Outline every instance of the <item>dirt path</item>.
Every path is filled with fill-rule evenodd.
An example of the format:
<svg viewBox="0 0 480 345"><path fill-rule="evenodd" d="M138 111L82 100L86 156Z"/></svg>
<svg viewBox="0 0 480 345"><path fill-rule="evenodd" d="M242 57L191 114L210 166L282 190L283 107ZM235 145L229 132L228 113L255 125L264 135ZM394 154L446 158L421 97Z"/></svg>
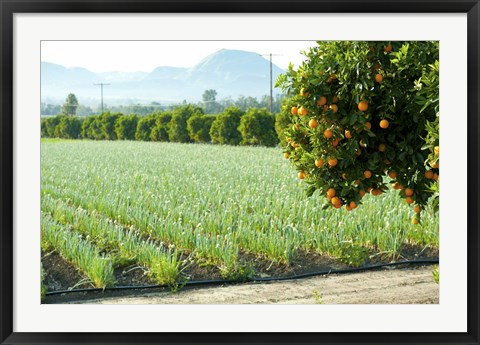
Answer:
<svg viewBox="0 0 480 345"><path fill-rule="evenodd" d="M387 269L351 274L321 276L297 280L265 283L252 283L237 285L185 289L175 293L165 292L145 293L140 296L116 297L77 302L75 303L120 304L312 304L320 302L324 304L432 304L439 303L439 288L432 278L432 266L407 269Z"/></svg>

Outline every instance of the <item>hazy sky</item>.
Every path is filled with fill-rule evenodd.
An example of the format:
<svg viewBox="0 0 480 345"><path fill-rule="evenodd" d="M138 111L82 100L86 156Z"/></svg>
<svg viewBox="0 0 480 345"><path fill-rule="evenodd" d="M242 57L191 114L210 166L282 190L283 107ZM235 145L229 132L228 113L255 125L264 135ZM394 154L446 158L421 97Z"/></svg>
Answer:
<svg viewBox="0 0 480 345"><path fill-rule="evenodd" d="M316 44L312 41L42 41L41 48L41 60L58 64L68 67L83 67L94 72L122 71L127 72L141 71L148 72L159 66L191 67L207 56L223 48L249 51L261 54L275 54L272 58L273 63L279 67L285 69L291 61L297 67L304 58L299 52Z"/></svg>

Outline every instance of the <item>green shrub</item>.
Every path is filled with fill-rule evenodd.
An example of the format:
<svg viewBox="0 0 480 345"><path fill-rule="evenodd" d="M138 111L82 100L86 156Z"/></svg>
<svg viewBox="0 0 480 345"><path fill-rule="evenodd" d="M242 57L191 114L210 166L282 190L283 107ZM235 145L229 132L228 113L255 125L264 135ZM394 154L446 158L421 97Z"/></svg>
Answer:
<svg viewBox="0 0 480 345"><path fill-rule="evenodd" d="M203 115L203 110L199 107L188 104L183 106L178 107L173 110L172 119L171 119L168 132L169 136L169 140L172 142L191 142L187 126L187 120L191 117L197 115Z"/></svg>
<svg viewBox="0 0 480 345"><path fill-rule="evenodd" d="M238 129L242 136L241 145L270 146L275 146L278 142L278 138L275 132L275 118L266 108L260 109L251 108L247 112L241 119Z"/></svg>
<svg viewBox="0 0 480 345"><path fill-rule="evenodd" d="M116 140L117 136L115 128L115 124L116 122L121 116L122 115L118 113L114 114L107 112L102 114L100 118L101 124L101 129L103 133L103 138L106 140Z"/></svg>
<svg viewBox="0 0 480 345"><path fill-rule="evenodd" d="M82 121L79 119L71 116L59 115L58 114L59 122L54 129L54 137L58 138L73 139L78 139L81 135L81 131Z"/></svg>
<svg viewBox="0 0 480 345"><path fill-rule="evenodd" d="M135 140L148 141L152 140L151 139L151 134L152 130L156 123L156 115L154 114L150 114L141 118L138 122L136 131L135 136Z"/></svg>
<svg viewBox="0 0 480 345"><path fill-rule="evenodd" d="M43 137L47 137L51 138L55 137L54 131L56 126L59 124L60 120L59 116L54 116L56 117L51 117L44 119L41 120L41 136Z"/></svg>
<svg viewBox="0 0 480 345"><path fill-rule="evenodd" d="M172 120L172 114L169 112L163 112L163 113L158 114L155 126L152 129L150 137L152 141L161 142L168 142L169 140L169 134L168 134L171 118Z"/></svg>
<svg viewBox="0 0 480 345"><path fill-rule="evenodd" d="M136 114L132 114L128 116L121 116L116 120L115 125L115 132L118 140L134 140L138 122L138 117Z"/></svg>
<svg viewBox="0 0 480 345"><path fill-rule="evenodd" d="M211 141L210 135L210 131L212 124L216 117L217 116L211 115L196 115L191 117L187 121L187 127L190 138L196 142L205 143Z"/></svg>
<svg viewBox="0 0 480 345"><path fill-rule="evenodd" d="M240 120L244 113L240 108L233 106L232 107L226 108L223 112L219 114L213 122L210 131L210 136L213 143L233 145L239 145L242 139L241 133L237 130L240 124Z"/></svg>

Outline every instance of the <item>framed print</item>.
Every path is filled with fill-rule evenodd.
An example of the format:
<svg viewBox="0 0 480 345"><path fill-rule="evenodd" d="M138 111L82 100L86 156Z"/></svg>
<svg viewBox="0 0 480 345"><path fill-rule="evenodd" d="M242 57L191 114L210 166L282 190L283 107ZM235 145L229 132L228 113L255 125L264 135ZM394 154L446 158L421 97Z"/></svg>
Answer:
<svg viewBox="0 0 480 345"><path fill-rule="evenodd" d="M2 177L0 335L1 344L78 343L92 344L249 343L431 343L478 344L478 167L479 1L372 2L196 1L185 2L41 1L2 1L1 85ZM442 149L442 174L440 183L440 145Z"/></svg>

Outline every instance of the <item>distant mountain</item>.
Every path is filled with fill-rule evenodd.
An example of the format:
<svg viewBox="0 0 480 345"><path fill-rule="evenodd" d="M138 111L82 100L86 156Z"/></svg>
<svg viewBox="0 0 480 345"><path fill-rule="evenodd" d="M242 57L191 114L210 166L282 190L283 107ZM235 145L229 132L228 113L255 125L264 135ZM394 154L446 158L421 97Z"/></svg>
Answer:
<svg viewBox="0 0 480 345"><path fill-rule="evenodd" d="M90 71L84 68L79 67L67 68L60 65L55 64L46 62L41 62L41 82L42 86L54 84L58 86L72 86L74 87L84 85L90 83L97 82L99 77L96 73Z"/></svg>
<svg viewBox="0 0 480 345"><path fill-rule="evenodd" d="M106 72L98 73L104 80L109 81L116 82L120 82L139 81L146 77L149 74L146 72L127 72L116 71L112 72Z"/></svg>
<svg viewBox="0 0 480 345"><path fill-rule="evenodd" d="M161 66L163 67L158 67L154 69L155 70L145 76L145 80L149 80L170 79L174 79L179 77L188 70L186 69L188 68L171 67L165 66Z"/></svg>
<svg viewBox="0 0 480 345"><path fill-rule="evenodd" d="M111 84L104 88L104 99L106 103L117 103L122 100L153 101L161 102L200 101L205 90L214 88L217 92L217 99L229 97L236 98L240 95L258 97L269 94L270 70L269 61L255 53L244 51L223 49L208 56L191 68L160 66L149 72L113 72L95 73L80 67L69 68L48 62L41 62L41 77L42 99L56 99L63 101L68 93L75 93L80 102L84 99L88 99L94 102L100 98L100 92L99 87L92 84L103 82ZM272 65L273 82L284 71L275 65ZM274 94L280 93L280 89L275 89Z"/></svg>

